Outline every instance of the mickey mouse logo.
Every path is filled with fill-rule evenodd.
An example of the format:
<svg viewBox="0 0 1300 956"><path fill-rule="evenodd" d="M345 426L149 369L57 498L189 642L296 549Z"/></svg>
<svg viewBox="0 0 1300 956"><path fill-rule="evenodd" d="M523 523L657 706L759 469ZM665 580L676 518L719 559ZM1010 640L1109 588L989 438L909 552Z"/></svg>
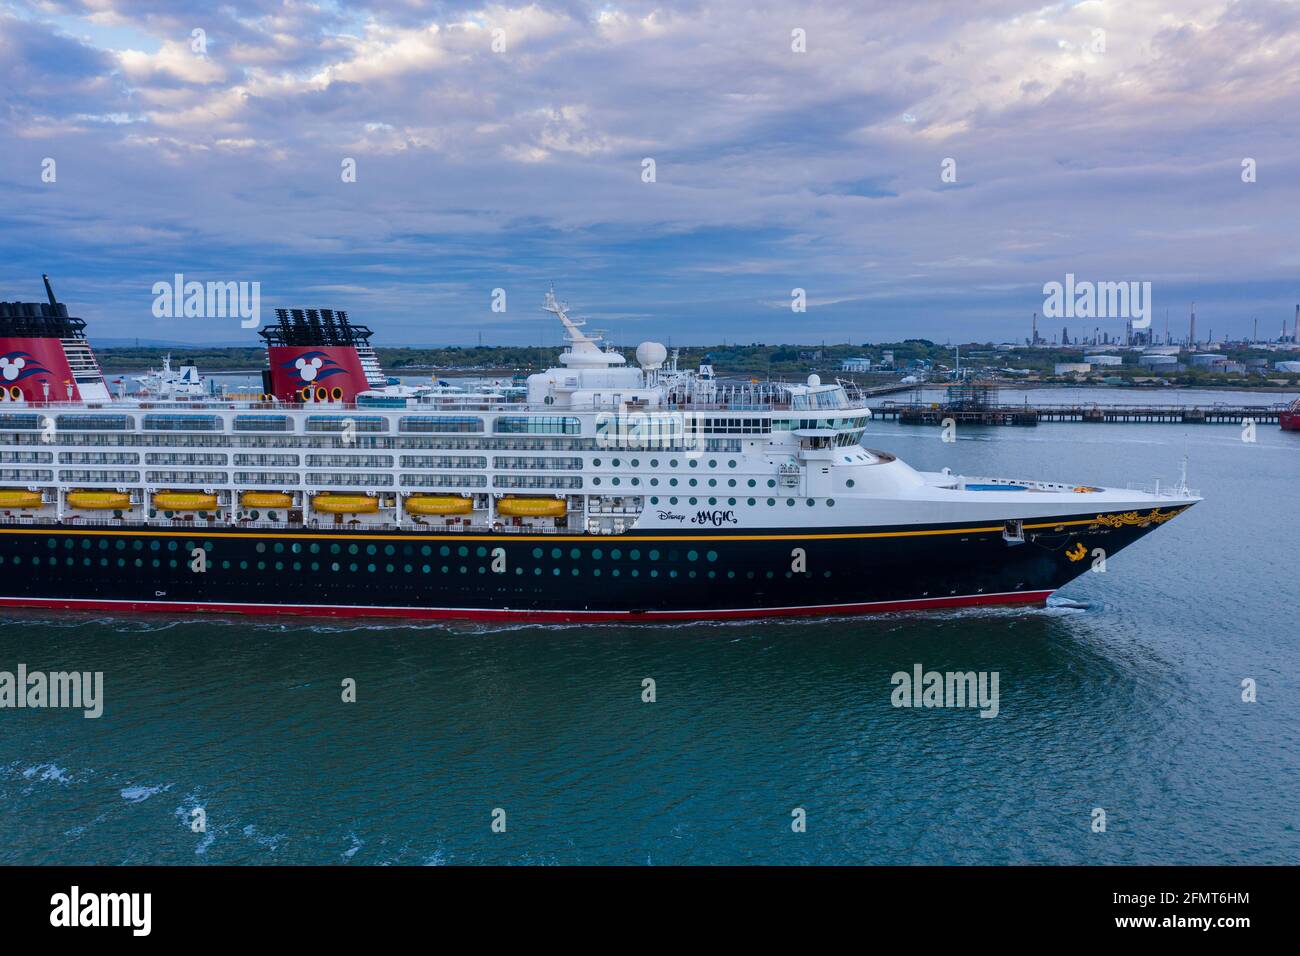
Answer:
<svg viewBox="0 0 1300 956"><path fill-rule="evenodd" d="M0 358L0 373L2 373L5 381L16 381L26 364L26 359L19 357L11 360L6 356Z"/></svg>
<svg viewBox="0 0 1300 956"><path fill-rule="evenodd" d="M282 364L281 368L292 371L297 380L297 385L306 385L320 382L335 375L341 374L346 375L348 371L322 351L310 351Z"/></svg>
<svg viewBox="0 0 1300 956"><path fill-rule="evenodd" d="M309 360L300 356L295 362L295 366L301 379L306 382L311 382L315 380L319 371L323 364L322 358L316 357Z"/></svg>
<svg viewBox="0 0 1300 956"><path fill-rule="evenodd" d="M16 382L38 374L49 374L49 370L37 359L30 353L18 351L5 354L0 357L0 377L6 382Z"/></svg>

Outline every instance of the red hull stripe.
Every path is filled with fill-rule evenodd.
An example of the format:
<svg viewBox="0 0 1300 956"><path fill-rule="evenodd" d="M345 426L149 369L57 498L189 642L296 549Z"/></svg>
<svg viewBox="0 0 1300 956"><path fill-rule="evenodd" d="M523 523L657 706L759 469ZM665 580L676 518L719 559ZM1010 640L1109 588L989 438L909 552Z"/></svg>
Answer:
<svg viewBox="0 0 1300 956"><path fill-rule="evenodd" d="M501 620L547 622L615 622L738 619L771 617L851 615L992 605L1042 604L1053 592L1049 590L968 595L866 603L797 607L702 610L649 610L642 612L582 611L551 611L532 609L485 609L258 604L9 597L0 597L0 606L50 609L128 612L202 612L259 615L290 615L340 617L379 617L430 620Z"/></svg>

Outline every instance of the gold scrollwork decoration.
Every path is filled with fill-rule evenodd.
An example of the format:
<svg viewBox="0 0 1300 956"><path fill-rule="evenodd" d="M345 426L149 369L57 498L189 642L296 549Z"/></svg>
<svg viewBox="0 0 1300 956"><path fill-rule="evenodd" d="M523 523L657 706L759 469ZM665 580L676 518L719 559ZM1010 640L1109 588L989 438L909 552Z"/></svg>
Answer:
<svg viewBox="0 0 1300 956"><path fill-rule="evenodd" d="M1149 524L1161 524L1175 517L1181 509L1162 511L1158 508L1153 508L1150 512L1145 514L1134 511L1119 514L1097 515L1095 523L1118 529L1127 526L1145 526Z"/></svg>

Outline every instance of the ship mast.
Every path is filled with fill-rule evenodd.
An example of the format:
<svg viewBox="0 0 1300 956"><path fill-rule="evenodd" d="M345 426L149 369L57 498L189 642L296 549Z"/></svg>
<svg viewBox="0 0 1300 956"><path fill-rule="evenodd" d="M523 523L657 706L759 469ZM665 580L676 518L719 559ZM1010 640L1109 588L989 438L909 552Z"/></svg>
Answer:
<svg viewBox="0 0 1300 956"><path fill-rule="evenodd" d="M621 354L613 351L604 351L598 346L599 337L592 337L581 331L581 327L586 324L584 319L574 319L569 316L566 304L557 301L553 285L546 294L543 309L555 315L565 327L567 335L568 350L560 356L560 361L565 365L572 368L606 368L610 366L624 364L626 360Z"/></svg>

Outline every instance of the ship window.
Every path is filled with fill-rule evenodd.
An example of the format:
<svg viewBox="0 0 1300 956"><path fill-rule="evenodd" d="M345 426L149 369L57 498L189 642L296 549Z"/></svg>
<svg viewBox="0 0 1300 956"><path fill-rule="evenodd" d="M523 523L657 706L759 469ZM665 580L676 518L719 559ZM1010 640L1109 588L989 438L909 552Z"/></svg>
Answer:
<svg viewBox="0 0 1300 956"><path fill-rule="evenodd" d="M308 432L343 432L351 428L357 432L388 432L388 423L386 419L378 416L338 416L314 415L307 417L305 427Z"/></svg>
<svg viewBox="0 0 1300 956"><path fill-rule="evenodd" d="M573 435L580 434L580 420L575 417L543 416L534 417L514 416L497 417L495 428L496 432L502 434L566 434Z"/></svg>
<svg viewBox="0 0 1300 956"><path fill-rule="evenodd" d="M399 419L399 432L426 432L449 433L484 432L484 423L481 418L464 416L409 416Z"/></svg>
<svg viewBox="0 0 1300 956"><path fill-rule="evenodd" d="M0 428L9 429L38 430L42 428L41 416L37 415L17 414L2 414L0 418Z"/></svg>
<svg viewBox="0 0 1300 956"><path fill-rule="evenodd" d="M211 415L171 415L153 414L144 416L144 430L173 431L222 431L222 421L219 416ZM93 427L128 427L124 426L90 426Z"/></svg>
<svg viewBox="0 0 1300 956"><path fill-rule="evenodd" d="M233 431L263 432L290 431L291 427L289 416L249 415L236 415L233 420Z"/></svg>
<svg viewBox="0 0 1300 956"><path fill-rule="evenodd" d="M133 417L124 415L78 415L68 414L56 416L56 425L59 430L130 430L134 424ZM151 418L160 416L145 416L146 428L151 427L148 423Z"/></svg>

